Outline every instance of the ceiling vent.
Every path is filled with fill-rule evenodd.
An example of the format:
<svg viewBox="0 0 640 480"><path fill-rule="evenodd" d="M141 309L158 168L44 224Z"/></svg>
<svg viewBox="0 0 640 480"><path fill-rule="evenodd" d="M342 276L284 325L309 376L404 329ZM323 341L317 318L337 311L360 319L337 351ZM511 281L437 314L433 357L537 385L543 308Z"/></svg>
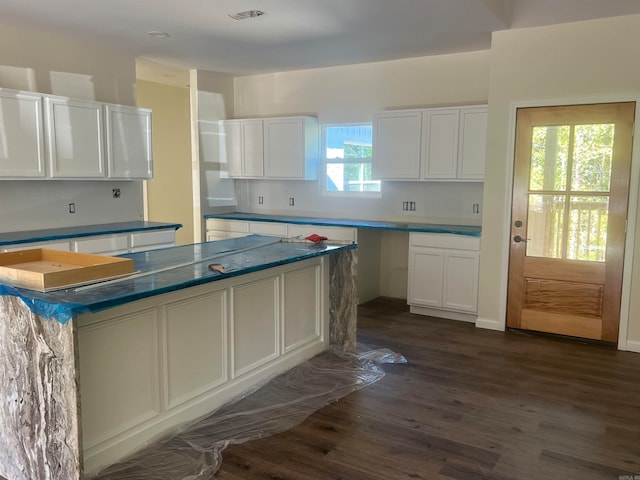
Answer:
<svg viewBox="0 0 640 480"><path fill-rule="evenodd" d="M236 20L240 20L257 17L264 15L265 12L264 12L260 10L247 10L249 11L245 11L234 14L228 16Z"/></svg>

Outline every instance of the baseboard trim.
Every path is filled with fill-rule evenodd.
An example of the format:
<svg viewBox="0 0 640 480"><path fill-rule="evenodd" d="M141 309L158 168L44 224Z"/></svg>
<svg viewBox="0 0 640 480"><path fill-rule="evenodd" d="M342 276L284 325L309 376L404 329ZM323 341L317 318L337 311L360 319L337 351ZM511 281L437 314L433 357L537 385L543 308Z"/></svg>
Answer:
<svg viewBox="0 0 640 480"><path fill-rule="evenodd" d="M628 340L626 342L626 346L625 350L631 352L640 353L640 341L636 341Z"/></svg>
<svg viewBox="0 0 640 480"><path fill-rule="evenodd" d="M410 312L416 314L435 317L468 322L473 323L476 321L477 314L473 314L443 310L435 308L425 307L420 306L410 305Z"/></svg>
<svg viewBox="0 0 640 480"><path fill-rule="evenodd" d="M484 318L478 317L475 323L477 328L489 329L499 331L505 331L505 325L495 320Z"/></svg>

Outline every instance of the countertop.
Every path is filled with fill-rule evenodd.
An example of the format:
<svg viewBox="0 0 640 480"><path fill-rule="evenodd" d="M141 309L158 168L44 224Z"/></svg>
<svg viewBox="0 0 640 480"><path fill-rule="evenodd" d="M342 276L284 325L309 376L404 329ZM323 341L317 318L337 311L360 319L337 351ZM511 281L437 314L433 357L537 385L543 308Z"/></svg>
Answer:
<svg viewBox="0 0 640 480"><path fill-rule="evenodd" d="M341 219L276 215L272 215L238 212L233 213L217 214L204 215L205 219L219 219L253 221L271 222L312 225L362 228L416 232L451 234L477 237L481 236L481 226L473 226L442 224L390 222L367 220Z"/></svg>
<svg viewBox="0 0 640 480"><path fill-rule="evenodd" d="M305 243L285 242L270 236L251 235L246 237L120 255L120 257L133 259L135 274L111 281L82 287L53 291L46 293L0 284L0 295L16 295L23 299L33 312L46 318L54 318L63 323L77 314L102 310L152 296L241 275L343 250L357 248L356 244ZM208 270L209 263L218 263L226 267L226 273Z"/></svg>
<svg viewBox="0 0 640 480"><path fill-rule="evenodd" d="M0 233L0 246L4 246L23 243L29 243L62 240L69 238L114 234L141 231L167 229L179 229L183 224L171 223L136 221L123 222L82 226L43 229L14 232Z"/></svg>

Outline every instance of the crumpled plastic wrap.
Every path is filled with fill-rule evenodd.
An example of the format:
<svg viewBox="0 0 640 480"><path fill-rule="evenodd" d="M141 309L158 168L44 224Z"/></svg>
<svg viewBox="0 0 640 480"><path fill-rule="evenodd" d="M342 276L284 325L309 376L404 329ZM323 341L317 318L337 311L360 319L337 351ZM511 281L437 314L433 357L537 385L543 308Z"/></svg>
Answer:
<svg viewBox="0 0 640 480"><path fill-rule="evenodd" d="M385 375L381 364L408 363L404 357L388 349L371 350L359 343L357 353L348 353L336 348L328 350L282 374L260 384L211 414L192 423L182 426L179 430L92 477L95 480L210 480L221 465L223 451L229 444L238 444L276 434L292 428L321 408L353 392L378 381Z"/></svg>

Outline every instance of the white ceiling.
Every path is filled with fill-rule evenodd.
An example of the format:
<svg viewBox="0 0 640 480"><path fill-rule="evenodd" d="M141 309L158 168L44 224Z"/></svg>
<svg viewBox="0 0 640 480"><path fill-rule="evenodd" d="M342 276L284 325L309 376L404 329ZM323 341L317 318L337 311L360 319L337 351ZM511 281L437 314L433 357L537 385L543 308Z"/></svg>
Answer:
<svg viewBox="0 0 640 480"><path fill-rule="evenodd" d="M109 47L126 50L136 55L179 68L190 68L238 74L245 74L291 70L388 60L402 58L488 49L493 31L640 13L640 0L0 0L0 24L40 29L80 38ZM265 11L263 16L239 21L229 18L230 14L253 9ZM152 38L148 31L162 31L170 34L169 38Z"/></svg>

